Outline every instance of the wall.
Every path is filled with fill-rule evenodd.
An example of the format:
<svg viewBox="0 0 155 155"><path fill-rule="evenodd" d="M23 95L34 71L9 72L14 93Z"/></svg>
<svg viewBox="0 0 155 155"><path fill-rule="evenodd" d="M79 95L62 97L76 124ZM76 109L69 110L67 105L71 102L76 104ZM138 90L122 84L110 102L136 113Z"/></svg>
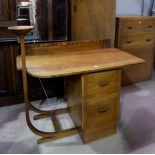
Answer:
<svg viewBox="0 0 155 155"><path fill-rule="evenodd" d="M143 0L116 0L116 15L119 16L141 16L142 14L142 2ZM153 2L153 0L144 0L144 7L143 15L145 16L149 15L150 9Z"/></svg>

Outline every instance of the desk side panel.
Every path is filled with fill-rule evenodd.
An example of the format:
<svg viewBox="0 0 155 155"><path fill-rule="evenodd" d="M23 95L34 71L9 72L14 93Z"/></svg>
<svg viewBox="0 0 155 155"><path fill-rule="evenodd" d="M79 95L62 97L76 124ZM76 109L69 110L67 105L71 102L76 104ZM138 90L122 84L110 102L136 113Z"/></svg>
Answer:
<svg viewBox="0 0 155 155"><path fill-rule="evenodd" d="M67 99L68 105L70 108L70 115L76 127L81 127L82 125L82 90L81 79L81 75L76 75L78 76L73 76L65 77L65 96Z"/></svg>

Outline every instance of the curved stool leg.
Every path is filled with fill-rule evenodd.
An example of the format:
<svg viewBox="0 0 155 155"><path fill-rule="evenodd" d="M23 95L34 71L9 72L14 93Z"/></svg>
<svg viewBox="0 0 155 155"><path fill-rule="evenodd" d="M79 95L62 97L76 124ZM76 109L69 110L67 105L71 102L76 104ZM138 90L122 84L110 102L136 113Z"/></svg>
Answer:
<svg viewBox="0 0 155 155"><path fill-rule="evenodd" d="M31 109L26 108L26 119L28 127L30 128L32 132L42 137L43 138L38 139L37 143L40 144L51 141L51 140L55 140L61 138L62 138L73 135L78 133L79 129L80 128L75 128L64 130L57 132L44 132L40 130L39 131L36 127L35 128L31 122L29 112Z"/></svg>
<svg viewBox="0 0 155 155"><path fill-rule="evenodd" d="M78 129L76 128L65 130L64 130L57 132L46 132L39 130L35 127L33 125L31 122L29 112L32 110L36 112L45 116L50 116L59 113L63 111L64 112L63 110L55 111L45 111L35 108L29 101L28 93L27 78L26 61L26 56L24 40L24 36L29 32L32 30L33 26L12 26L14 27L9 27L9 30L12 30L18 34L19 36L20 45L21 49L22 67L22 76L23 82L24 96L25 106L26 120L27 124L31 130L33 132L38 135L42 137L39 141L38 139L38 143L47 142L47 141L68 136L74 133L74 134L78 132ZM64 109L67 110L69 109Z"/></svg>
<svg viewBox="0 0 155 155"><path fill-rule="evenodd" d="M29 113L31 109L32 110L35 111L35 112L49 116L49 115L54 114L52 115L59 113L55 111L46 111L40 110L36 108L29 102L28 95L27 77L26 66L25 53L24 38L22 35L20 38L21 45L22 61L22 71L24 94L25 107L26 119L28 127L32 130L31 131L38 135L42 137L43 138L39 140L38 143L47 142L45 141L53 140L59 138L65 137L74 133L74 134L78 132L78 129L76 128L64 130L57 132L46 132L39 130L36 127L35 128L31 122ZM64 110L59 110L59 112L61 112Z"/></svg>
<svg viewBox="0 0 155 155"><path fill-rule="evenodd" d="M45 137L43 138L50 137L54 137L54 138L58 137L62 137L66 135L67 137L67 133L68 135L71 131L71 133L76 132L77 133L78 128L74 128L60 131L61 132L46 132L39 130L35 127L33 125L31 122L29 113L29 109L26 108L26 119L28 127L32 130L31 131L40 136Z"/></svg>

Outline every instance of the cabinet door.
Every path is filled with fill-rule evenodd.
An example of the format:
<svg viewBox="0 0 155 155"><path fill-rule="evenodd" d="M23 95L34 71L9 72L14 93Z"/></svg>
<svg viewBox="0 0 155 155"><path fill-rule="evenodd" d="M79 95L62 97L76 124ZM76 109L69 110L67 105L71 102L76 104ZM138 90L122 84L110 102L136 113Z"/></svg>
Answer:
<svg viewBox="0 0 155 155"><path fill-rule="evenodd" d="M71 0L71 36L72 40L83 40L102 39L111 39L113 44L114 37L115 25L115 0Z"/></svg>
<svg viewBox="0 0 155 155"><path fill-rule="evenodd" d="M9 5L8 0L0 0L0 21L5 20L9 20L9 14L8 9L9 11Z"/></svg>
<svg viewBox="0 0 155 155"><path fill-rule="evenodd" d="M11 95L13 95L15 92L15 71L14 64L13 59L14 61L13 50L13 46L9 45L10 46L1 45L0 48L0 97Z"/></svg>
<svg viewBox="0 0 155 155"><path fill-rule="evenodd" d="M0 0L0 21L8 21L15 20L16 16L16 9L15 8L16 4L15 0Z"/></svg>

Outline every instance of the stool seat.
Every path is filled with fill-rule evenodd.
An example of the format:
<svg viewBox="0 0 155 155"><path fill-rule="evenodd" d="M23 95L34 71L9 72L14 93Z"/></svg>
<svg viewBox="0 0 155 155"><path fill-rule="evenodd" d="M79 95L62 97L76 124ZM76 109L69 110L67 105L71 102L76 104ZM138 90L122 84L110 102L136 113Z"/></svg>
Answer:
<svg viewBox="0 0 155 155"><path fill-rule="evenodd" d="M24 36L31 31L34 27L32 26L12 26L7 28L9 29L7 30L12 30L13 31L19 36Z"/></svg>

